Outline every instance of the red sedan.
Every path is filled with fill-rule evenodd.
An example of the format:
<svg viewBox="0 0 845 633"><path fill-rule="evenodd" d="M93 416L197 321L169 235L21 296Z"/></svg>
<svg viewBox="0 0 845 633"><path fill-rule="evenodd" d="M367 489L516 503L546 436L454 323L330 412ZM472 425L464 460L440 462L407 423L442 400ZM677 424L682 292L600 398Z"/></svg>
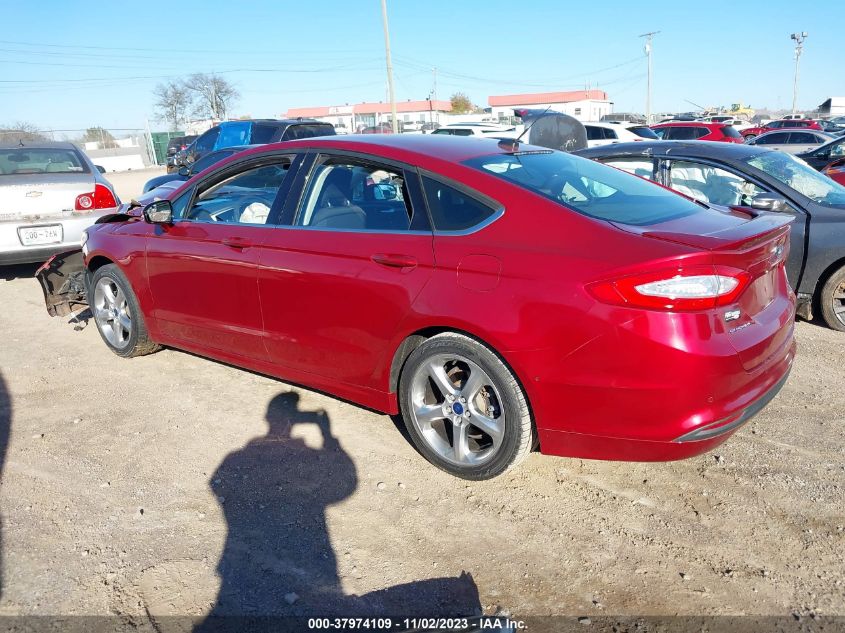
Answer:
<svg viewBox="0 0 845 633"><path fill-rule="evenodd" d="M691 140L714 141L737 143L743 143L744 139L731 124L699 122L669 122L650 126L657 136L663 140Z"/></svg>
<svg viewBox="0 0 845 633"><path fill-rule="evenodd" d="M436 466L468 480L495 477L520 461L535 447L545 454L619 460L670 460L698 454L721 443L767 403L783 385L792 363L794 302L784 271L790 215L713 209L621 171L568 154L504 141L425 135L386 135L308 139L247 150L202 172L162 200L129 209L90 230L83 251L50 260L38 272L51 313L65 313L87 297L103 341L115 354L131 357L172 346L315 388L390 414L401 413L416 448Z"/></svg>

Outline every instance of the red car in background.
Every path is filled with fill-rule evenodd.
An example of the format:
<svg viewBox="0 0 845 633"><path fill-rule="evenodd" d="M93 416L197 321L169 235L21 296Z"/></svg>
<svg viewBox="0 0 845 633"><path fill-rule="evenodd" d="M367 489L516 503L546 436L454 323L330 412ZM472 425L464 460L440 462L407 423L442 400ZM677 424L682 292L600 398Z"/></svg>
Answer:
<svg viewBox="0 0 845 633"><path fill-rule="evenodd" d="M748 213L695 202L644 179L571 154L518 143L437 135L346 135L266 145L223 160L147 206L128 206L90 230L83 250L49 260L37 273L51 314L65 314L87 301L104 344L120 357L138 356L168 345L311 387L386 413L402 415L410 437L422 455L447 472L468 479L486 479L507 471L537 446L545 454L599 459L660 461L693 456L717 446L764 407L784 384L793 360L794 299L785 272L791 214L759 212Z"/></svg>
<svg viewBox="0 0 845 633"><path fill-rule="evenodd" d="M652 125L651 129L663 140L692 140L715 141L738 143L743 143L744 139L733 126L722 123L699 122L671 122Z"/></svg>
<svg viewBox="0 0 845 633"><path fill-rule="evenodd" d="M845 158L833 161L822 169L821 172L840 184L845 185Z"/></svg>
<svg viewBox="0 0 845 633"><path fill-rule="evenodd" d="M740 133L744 140L749 140L767 132L784 129L809 129L823 131L822 127L816 120L800 119L785 119L781 120L771 121L762 126L752 127L743 129Z"/></svg>

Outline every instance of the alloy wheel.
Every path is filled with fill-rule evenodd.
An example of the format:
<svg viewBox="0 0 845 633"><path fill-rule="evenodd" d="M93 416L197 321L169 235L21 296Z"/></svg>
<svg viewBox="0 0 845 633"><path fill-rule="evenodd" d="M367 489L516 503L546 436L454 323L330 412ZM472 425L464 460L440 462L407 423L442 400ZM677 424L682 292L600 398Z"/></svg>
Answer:
<svg viewBox="0 0 845 633"><path fill-rule="evenodd" d="M476 466L492 459L499 449L504 438L505 414L499 390L489 375L477 364L465 357L455 354L432 356L416 370L412 378L411 393L411 416L414 427L429 447L445 460L459 466Z"/></svg>
<svg viewBox="0 0 845 633"><path fill-rule="evenodd" d="M839 321L845 325L845 282L843 282L835 289L832 295L832 306L834 313Z"/></svg>
<svg viewBox="0 0 845 633"><path fill-rule="evenodd" d="M102 277L97 283L94 290L93 310L96 323L106 340L117 349L123 349L128 345L131 334L132 319L126 297L121 288L110 277Z"/></svg>

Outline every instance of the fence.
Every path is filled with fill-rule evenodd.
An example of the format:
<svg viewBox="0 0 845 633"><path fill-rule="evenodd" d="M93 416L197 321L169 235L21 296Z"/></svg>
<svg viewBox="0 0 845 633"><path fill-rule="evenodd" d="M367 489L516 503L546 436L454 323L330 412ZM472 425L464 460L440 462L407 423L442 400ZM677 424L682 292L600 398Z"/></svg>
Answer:
<svg viewBox="0 0 845 633"><path fill-rule="evenodd" d="M0 129L0 144L7 145L24 144L41 141L66 141L73 142L89 156L93 162L109 171L121 171L146 168L151 166L164 164L167 140L164 140L164 147L160 151L153 141L153 137L158 136L142 128L111 128L94 127L83 129ZM165 139L169 138L169 133L164 133Z"/></svg>

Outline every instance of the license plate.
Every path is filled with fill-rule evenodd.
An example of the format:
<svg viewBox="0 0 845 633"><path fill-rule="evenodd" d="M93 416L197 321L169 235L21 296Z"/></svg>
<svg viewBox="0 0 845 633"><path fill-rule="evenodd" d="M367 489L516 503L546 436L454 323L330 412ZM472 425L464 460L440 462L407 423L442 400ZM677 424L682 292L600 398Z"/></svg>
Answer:
<svg viewBox="0 0 845 633"><path fill-rule="evenodd" d="M62 225L50 225L48 226L43 226L24 228L18 228L19 237L22 245L27 246L61 243L63 239L63 229Z"/></svg>

